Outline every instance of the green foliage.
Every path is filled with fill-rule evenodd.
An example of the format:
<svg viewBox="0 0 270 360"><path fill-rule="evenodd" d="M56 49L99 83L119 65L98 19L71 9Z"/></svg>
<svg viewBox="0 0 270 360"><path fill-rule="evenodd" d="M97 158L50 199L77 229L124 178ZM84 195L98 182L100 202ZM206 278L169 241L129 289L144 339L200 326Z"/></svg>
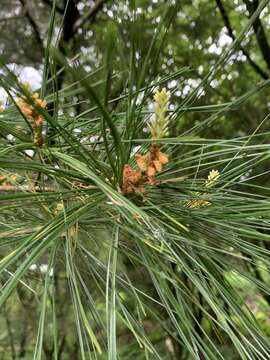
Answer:
<svg viewBox="0 0 270 360"><path fill-rule="evenodd" d="M191 36L190 20L195 18L200 29L204 27L214 3L207 1L162 2L148 11L146 1L133 1L127 9L122 1L110 11L117 11L118 21L110 20L96 31L101 45L96 48L98 61L95 65L83 54L71 59L54 38L57 1L52 8L48 38L46 44L40 97L48 102L47 108L40 106L9 68L2 63L1 85L9 94L8 103L0 116L0 225L1 250L0 271L1 288L0 297L1 312L0 329L7 328L0 336L2 358L48 359L267 359L270 354L269 232L270 228L269 181L268 111L262 105L261 94L269 91L269 79L256 84L239 81L239 92L232 91L224 79L217 92L211 86L212 81L234 74L234 68L241 65L230 63L231 56L244 40L249 41L249 31L269 2L262 0L251 18L233 16L238 35L218 58L208 53L199 58L199 44L190 50L185 44L186 38L182 36L180 46L174 39L179 27ZM126 164L133 171L129 176L142 175L138 168L136 155L144 155L153 144L170 158L155 175L155 181L130 182L141 191L122 192ZM168 137L152 140L148 125L154 113L153 95L156 88L169 87L173 80L176 85L172 92L166 125ZM182 90L202 63L201 81L194 82L186 95ZM242 125L243 114L258 108L253 126ZM201 40L216 35L219 23L213 20L212 25L206 28ZM34 124L38 118L42 143L33 141ZM178 63L163 67L166 52ZM17 97L23 98L32 111L31 117L18 101ZM156 32L151 21L158 18ZM137 11L141 6L146 10L139 16ZM235 120L234 125L228 124L229 119Z"/></svg>

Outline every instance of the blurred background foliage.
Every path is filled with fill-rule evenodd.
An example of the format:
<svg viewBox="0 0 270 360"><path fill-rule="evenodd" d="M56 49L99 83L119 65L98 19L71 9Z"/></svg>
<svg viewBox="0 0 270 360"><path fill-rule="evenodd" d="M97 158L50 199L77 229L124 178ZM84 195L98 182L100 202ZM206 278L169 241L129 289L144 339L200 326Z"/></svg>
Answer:
<svg viewBox="0 0 270 360"><path fill-rule="evenodd" d="M123 58L123 54L129 53L131 44L134 48L139 72L141 60L146 54L151 43L153 34L162 18L167 5L166 1L92 1L56 1L57 27L64 27L59 40L59 48L70 58L80 54L79 62L88 70L97 68L103 63L109 37L113 38L109 62L114 70L128 71L129 57ZM226 47L247 23L250 16L258 6L259 1L231 1L183 0L176 10L178 14L170 14L172 22L167 34L158 60L153 67L149 76L157 75L161 77L172 73L187 65L191 70L188 77L184 76L177 81L171 81L169 86L174 93L176 103L180 103L189 91L194 88L220 56ZM33 66L37 71L41 69L50 15L53 5L53 1L1 0L1 53L6 62L24 66ZM267 36L269 27L269 11L268 6L254 26L258 31L247 34L240 47L236 48L233 55L220 72L215 76L206 92L199 98L199 105L217 104L230 101L246 92L261 80L269 77L270 59L270 48ZM220 118L211 129L211 135L224 135L229 138L236 131L245 134L247 129L256 129L258 119L268 111L267 90L259 95L254 97L252 101L235 111L230 112L229 118ZM202 114L188 114L179 126L184 129L187 121L187 126L200 120ZM125 79L126 72L113 89L116 95L121 93L121 80Z"/></svg>
<svg viewBox="0 0 270 360"><path fill-rule="evenodd" d="M261 84L270 77L270 7L266 6L262 13L245 35L240 45L236 44L230 57L206 87L185 107L185 100L200 83L245 26L260 4L259 0L183 0L179 1L147 0L114 1L98 0L56 0L1 0L0 17L0 51L2 61L24 81L29 81L34 87L39 88L42 75L52 12L55 11L55 22L52 34L52 42L63 55L90 74L89 83L94 84L97 95L109 104L108 108L112 113L117 107L118 117L124 116L127 104L118 100L126 94L128 78L134 91L148 84L162 80L171 92L171 111L173 115L181 104L180 115L171 127L170 137L175 138L180 134L197 135L203 138L228 140L231 147L240 145L232 139L248 136L260 126L260 131L267 133L269 129L269 121L261 122L269 112L269 87ZM74 313L66 271L64 269L65 260L60 258L51 275L49 265L52 255L42 255L30 268L27 277L27 284L19 282L14 293L2 307L0 319L0 359L31 359L36 346L45 277L54 277L54 284L48 283L49 290L46 329L42 343L42 359L83 359L74 322ZM96 124L82 115L97 104L85 100L79 84L71 89L69 95L67 88L74 80L74 75L67 67L62 70L58 62L47 68L50 74L61 71L53 85L47 84L46 95L49 102L48 114L54 114L57 102L59 121L63 123L73 118L81 119L78 126L74 125L80 139L96 136ZM254 281L228 270L226 280L245 301L266 337L270 337L270 293L262 295ZM162 312L163 322L155 320L154 310L152 315L143 321L143 331L150 339L161 359L190 359L194 357L163 329L171 326ZM108 234L98 220L104 216L101 207L95 216L82 218L82 229L92 223L91 232L80 230L80 241L90 246L92 253L105 263L111 248L106 241ZM99 315L94 312L87 314L91 320L101 316L102 322L106 317L106 298L100 295L98 274L81 261L85 258L74 251L74 260L78 256L83 278L80 285L87 284L83 301L90 303L95 297L95 308ZM147 359L158 358L141 349L131 331L118 318L117 336L120 359ZM132 262L132 253L127 260L122 253L117 260L119 269L128 275L127 279L140 283L140 290L154 298L158 296L150 277L145 276L144 268ZM234 350L225 335L198 311L203 330L219 343L218 347L224 359L240 359L245 358ZM27 221L30 225L35 216L31 231L38 230L46 218L30 210L18 209L14 214L7 213L7 222ZM268 169L269 161L258 164L258 173L265 174L256 179L256 194L264 196L269 185ZM122 291L118 294L129 310L139 318L144 313L129 293ZM258 259L252 273L260 283L269 284L270 279L265 263L259 264ZM9 247L12 243L2 218L1 239L5 256L5 238ZM212 122L205 125L204 120L226 104L226 112L221 111ZM252 139L251 145L268 144L268 136ZM55 128L48 128L49 144L54 145L56 137ZM144 61L152 45L147 71L141 79ZM76 243L77 229L71 227L69 237ZM104 80L110 77L109 92L104 91ZM176 162L180 160L181 154L176 147L173 156ZM236 100L254 89L247 101ZM55 344L55 316L58 324L57 348ZM9 278L10 273L1 273L3 284ZM54 204L47 198L46 207L53 211ZM182 146L181 152L195 150L189 146ZM232 267L244 266L235 258ZM231 315L234 323L242 323L236 315ZM97 327L94 332L99 339L102 329ZM1 134L5 145L7 133L1 129ZM9 101L2 90L3 105ZM217 151L220 144L213 144L211 150ZM197 359L208 359L200 352ZM104 359L109 357L104 353L98 357ZM152 42L155 34L159 35L157 41ZM59 93L59 98L55 98L56 89ZM91 254L84 262L91 261ZM196 153L199 159L201 148ZM8 81L3 72L2 79ZM228 157L236 155L230 151ZM267 224L265 234L269 234ZM20 219L19 211L24 212Z"/></svg>

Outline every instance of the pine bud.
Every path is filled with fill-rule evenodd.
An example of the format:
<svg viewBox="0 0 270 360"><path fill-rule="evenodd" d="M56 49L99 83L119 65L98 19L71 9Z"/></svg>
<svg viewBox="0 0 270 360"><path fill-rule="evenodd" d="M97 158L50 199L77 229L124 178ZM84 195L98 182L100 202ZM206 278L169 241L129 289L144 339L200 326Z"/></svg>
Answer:
<svg viewBox="0 0 270 360"><path fill-rule="evenodd" d="M155 103L154 106L155 116L154 120L150 125L149 123L149 127L152 137L153 140L160 139L168 135L168 117L166 116L169 106L170 94L171 93L164 88L160 91L157 91L154 96Z"/></svg>

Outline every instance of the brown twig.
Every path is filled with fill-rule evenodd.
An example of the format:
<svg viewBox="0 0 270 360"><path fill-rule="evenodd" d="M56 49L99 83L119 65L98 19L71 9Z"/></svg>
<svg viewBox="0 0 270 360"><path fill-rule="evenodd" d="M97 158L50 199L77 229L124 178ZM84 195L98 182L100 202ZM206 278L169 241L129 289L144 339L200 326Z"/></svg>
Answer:
<svg viewBox="0 0 270 360"><path fill-rule="evenodd" d="M33 30L34 34L35 37L40 49L41 53L43 53L44 49L43 44L38 27L31 14L28 8L27 4L27 0L19 0L22 6L24 13L30 24Z"/></svg>
<svg viewBox="0 0 270 360"><path fill-rule="evenodd" d="M82 18L78 19L76 23L74 25L74 32L75 32L81 27L88 21L89 21L89 23L93 22L95 17L97 14L102 8L106 1L107 0L97 0L94 5Z"/></svg>
<svg viewBox="0 0 270 360"><path fill-rule="evenodd" d="M57 12L61 14L62 15L64 15L64 9L60 7L56 4L55 8ZM51 7L53 7L53 2L50 0L42 0L43 3L50 6Z"/></svg>
<svg viewBox="0 0 270 360"><path fill-rule="evenodd" d="M16 360L16 354L14 341L14 337L11 325L11 320L10 322L9 314L6 308L6 306L4 306L3 311L4 316L6 321L7 330L9 338L10 345L11 351L11 355L13 360Z"/></svg>
<svg viewBox="0 0 270 360"><path fill-rule="evenodd" d="M253 27L257 41L264 60L267 65L267 66L270 71L270 48L263 25L259 17L257 17L255 21L253 23ZM249 1L251 0L243 0L243 1L246 5L250 17L252 16L257 9L259 5L259 1L257 0Z"/></svg>
<svg viewBox="0 0 270 360"><path fill-rule="evenodd" d="M225 25L227 30L228 34L231 38L234 41L236 37L235 37L233 29L231 25L229 17L222 2L222 0L216 0L217 7L218 7ZM243 54L246 56L247 60L253 69L264 79L268 79L269 77L267 73L254 61L251 58L248 52L240 45L239 47Z"/></svg>
<svg viewBox="0 0 270 360"><path fill-rule="evenodd" d="M27 185L0 185L0 192L41 192L40 187L38 186L34 186L34 187ZM42 190L45 192L57 192L60 190L56 188L46 187Z"/></svg>
<svg viewBox="0 0 270 360"><path fill-rule="evenodd" d="M0 185L0 193L3 192L36 192L40 193L45 192L59 192L61 191L57 188L49 187L44 187L42 190L39 186L21 185L11 185L7 184L9 185ZM78 190L97 189L97 186L91 185L86 185L78 183L79 184L74 184L74 185L73 189Z"/></svg>

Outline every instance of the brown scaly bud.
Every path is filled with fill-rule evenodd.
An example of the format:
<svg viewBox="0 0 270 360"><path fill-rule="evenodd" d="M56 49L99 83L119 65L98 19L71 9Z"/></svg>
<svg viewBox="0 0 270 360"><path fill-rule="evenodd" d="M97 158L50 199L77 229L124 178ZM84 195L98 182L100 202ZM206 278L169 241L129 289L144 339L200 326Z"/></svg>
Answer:
<svg viewBox="0 0 270 360"><path fill-rule="evenodd" d="M168 162L168 157L164 152L163 154L157 144L151 144L149 152L144 155L138 154L135 156L139 171L134 170L130 165L126 164L123 171L123 178L122 193L125 194L140 192L144 192L144 184L153 185L157 184L156 173L162 171L162 167Z"/></svg>
<svg viewBox="0 0 270 360"><path fill-rule="evenodd" d="M125 194L140 192L141 192L145 191L142 185L143 178L140 171L137 171L133 170L131 166L127 164L124 165L123 176L123 181L121 189L122 193Z"/></svg>
<svg viewBox="0 0 270 360"><path fill-rule="evenodd" d="M148 152L143 155L139 154L135 155L136 162L139 169L139 171L133 170L130 165L126 164L123 171L123 181L121 189L123 194L127 194L135 192L143 192L145 184L153 185L158 184L155 177L157 172L161 172L163 165L168 164L168 156L164 153L162 153L158 145L154 143L152 143ZM170 92L164 88L160 91L157 91L154 96L155 104L154 102L155 115L155 119L149 126L153 141L162 138L168 134L168 118L166 114L169 108Z"/></svg>
<svg viewBox="0 0 270 360"><path fill-rule="evenodd" d="M138 166L141 171L146 171L148 167L150 161L150 157L148 152L147 154L143 155L137 154L135 155L136 161Z"/></svg>
<svg viewBox="0 0 270 360"><path fill-rule="evenodd" d="M150 147L150 158L154 165L157 171L160 172L162 169L162 165L164 165L168 163L168 156L164 153L162 153L158 145L156 144L152 144Z"/></svg>
<svg viewBox="0 0 270 360"><path fill-rule="evenodd" d="M6 186L15 184L17 181L18 176L15 174L11 174L7 175L0 175L0 184Z"/></svg>
<svg viewBox="0 0 270 360"><path fill-rule="evenodd" d="M151 144L149 152L149 159L148 167L146 172L148 177L148 182L151 186L152 185L156 184L155 176L157 172L161 172L162 170L163 165L167 164L168 162L168 156L164 153L162 153L158 145L156 144Z"/></svg>

